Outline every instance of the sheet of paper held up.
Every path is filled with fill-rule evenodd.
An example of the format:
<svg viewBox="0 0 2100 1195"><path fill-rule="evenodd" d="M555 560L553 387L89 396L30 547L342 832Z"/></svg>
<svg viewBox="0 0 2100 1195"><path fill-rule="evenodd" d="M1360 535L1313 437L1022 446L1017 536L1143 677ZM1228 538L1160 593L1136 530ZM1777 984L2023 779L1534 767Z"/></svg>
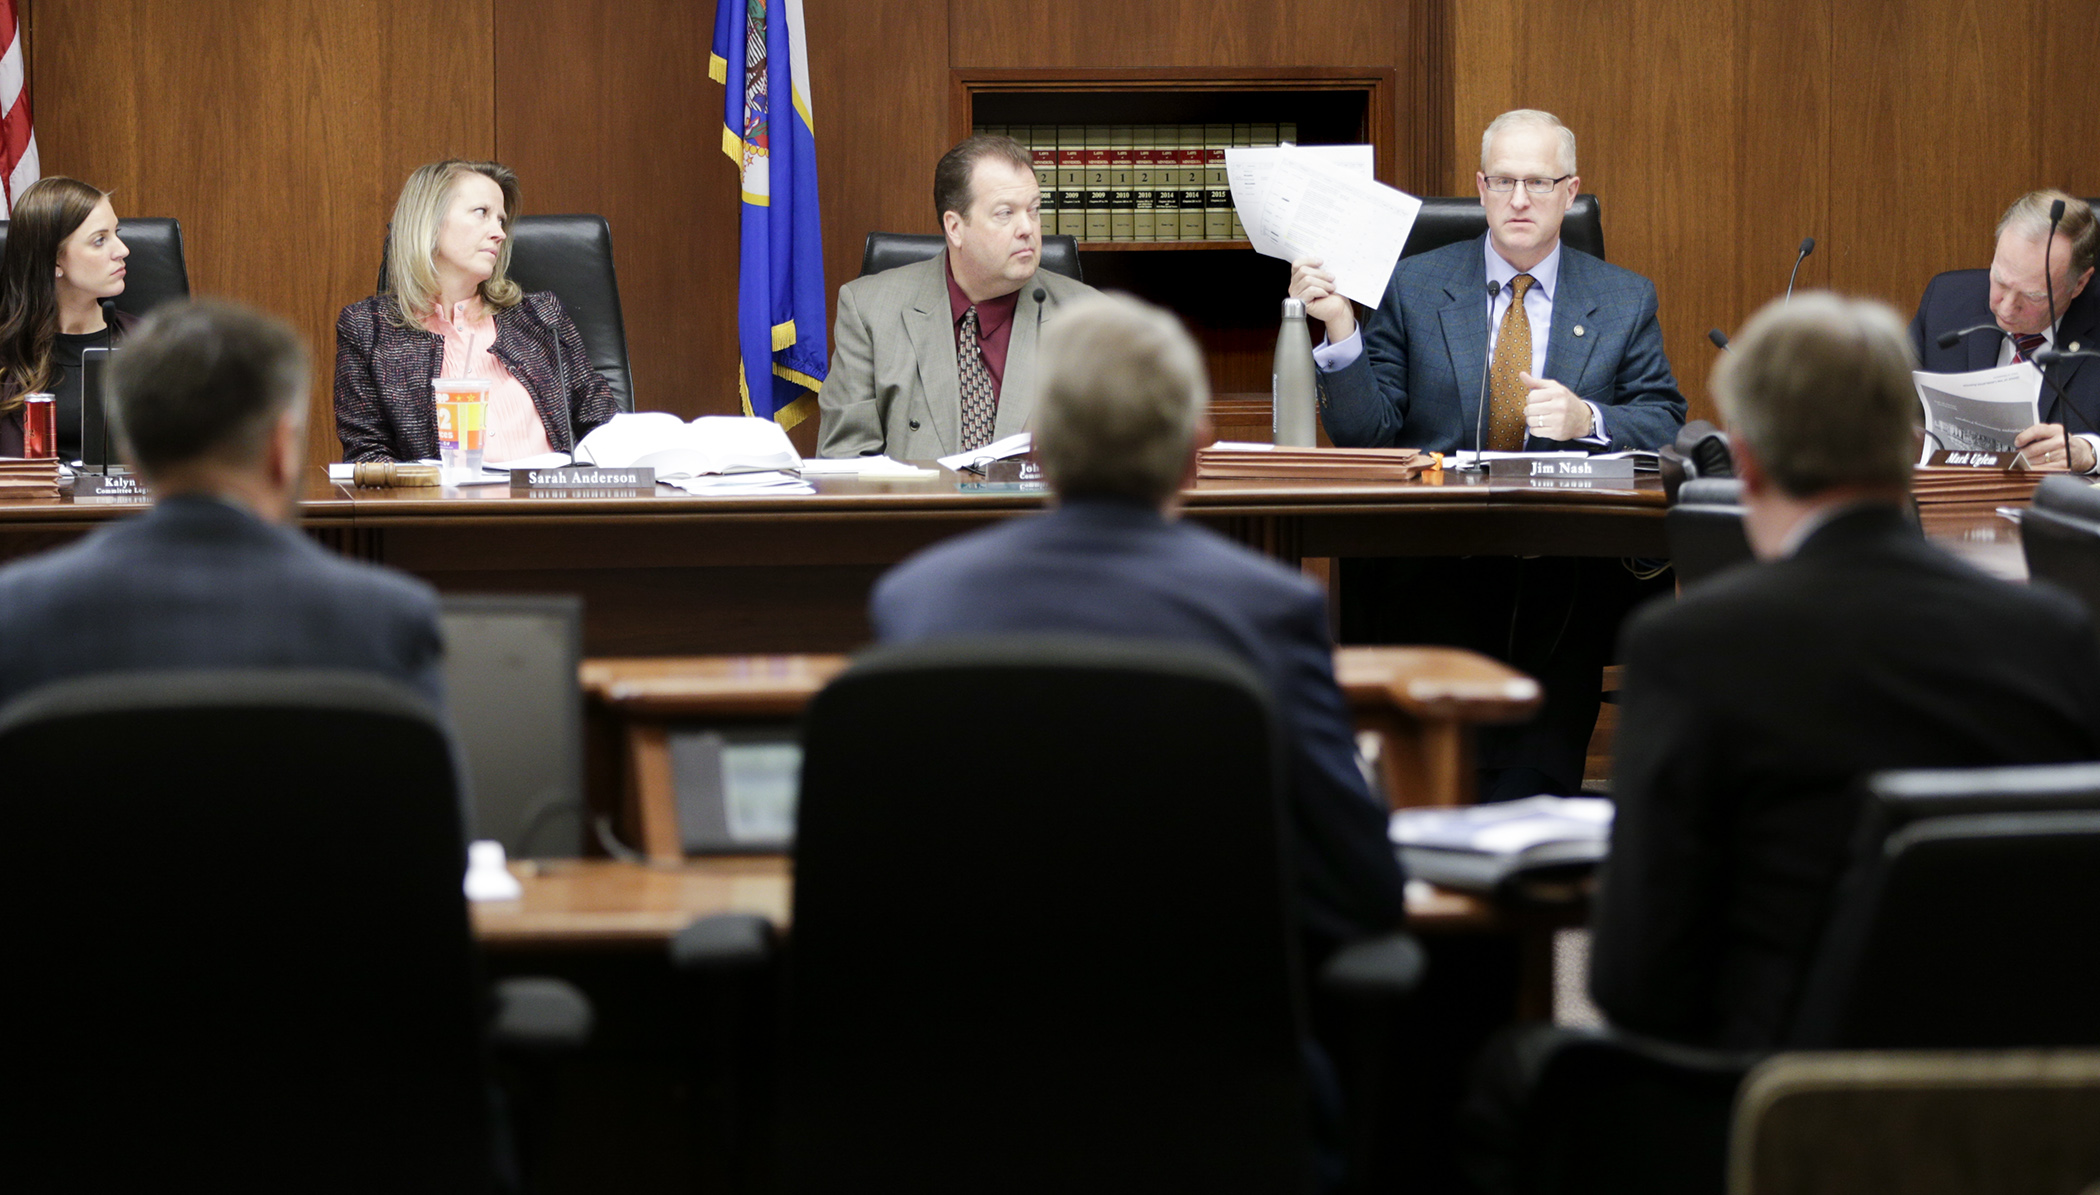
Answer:
<svg viewBox="0 0 2100 1195"><path fill-rule="evenodd" d="M1370 146L1286 146L1226 149L1227 171L1234 202L1254 248L1262 254L1289 261L1308 256L1318 258L1335 277L1338 292L1371 308L1380 304L1395 265L1421 208L1420 199L1374 181Z"/></svg>
<svg viewBox="0 0 2100 1195"><path fill-rule="evenodd" d="M1938 449L2001 452L2012 451L2017 434L2039 422L2038 399L2041 383L2040 373L2032 364L2024 363L1962 373L1913 372L1913 378L1924 412L1926 440L1920 464Z"/></svg>

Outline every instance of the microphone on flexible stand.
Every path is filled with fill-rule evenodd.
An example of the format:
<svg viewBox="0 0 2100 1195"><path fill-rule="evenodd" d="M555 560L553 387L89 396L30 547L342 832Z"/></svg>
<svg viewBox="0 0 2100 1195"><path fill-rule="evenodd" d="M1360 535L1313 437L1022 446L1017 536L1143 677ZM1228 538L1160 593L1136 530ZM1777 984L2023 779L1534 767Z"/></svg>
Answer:
<svg viewBox="0 0 2100 1195"><path fill-rule="evenodd" d="M2048 301L2048 321L2052 331L2056 320L2056 314L2053 296L2053 270L2050 259L2055 234L2065 211L2065 202L2060 198L2051 203L2049 232L2044 244L2044 266L2045 284Z"/></svg>
<svg viewBox="0 0 2100 1195"><path fill-rule="evenodd" d="M1729 338L1718 328L1713 328L1707 334L1708 338L1719 350L1726 351L1730 350Z"/></svg>
<svg viewBox="0 0 2100 1195"><path fill-rule="evenodd" d="M1493 353L1489 351L1484 358L1476 417L1475 455L1471 463L1459 467L1464 472L1484 472L1488 469L1484 456L1484 414L1489 401L1488 386ZM1486 295L1490 302L1490 314L1492 314L1492 305L1502 289L1500 281L1488 281L1485 285Z"/></svg>
<svg viewBox="0 0 2100 1195"><path fill-rule="evenodd" d="M1791 271L1785 295L1785 301L1790 302L1791 296L1800 266L1807 256L1813 252L1816 243L1814 237L1806 237L1801 241L1796 260Z"/></svg>
<svg viewBox="0 0 2100 1195"><path fill-rule="evenodd" d="M1937 347L1944 349L1953 347L1957 342L1975 333L1988 331L2004 339L2008 334L1994 323L1971 326L1964 329L1948 331L1939 335L1936 339Z"/></svg>

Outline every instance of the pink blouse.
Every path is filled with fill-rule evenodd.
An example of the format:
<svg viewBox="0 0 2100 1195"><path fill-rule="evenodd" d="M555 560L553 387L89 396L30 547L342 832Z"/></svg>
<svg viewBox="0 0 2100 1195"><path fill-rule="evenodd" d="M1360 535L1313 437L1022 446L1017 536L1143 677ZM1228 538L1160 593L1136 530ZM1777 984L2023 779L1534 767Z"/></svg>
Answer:
<svg viewBox="0 0 2100 1195"><path fill-rule="evenodd" d="M477 296L454 305L448 320L441 305L425 316L424 327L443 339L442 377L484 377L492 380L484 458L489 464L553 452L546 430L527 390L490 350L498 335L494 318Z"/></svg>

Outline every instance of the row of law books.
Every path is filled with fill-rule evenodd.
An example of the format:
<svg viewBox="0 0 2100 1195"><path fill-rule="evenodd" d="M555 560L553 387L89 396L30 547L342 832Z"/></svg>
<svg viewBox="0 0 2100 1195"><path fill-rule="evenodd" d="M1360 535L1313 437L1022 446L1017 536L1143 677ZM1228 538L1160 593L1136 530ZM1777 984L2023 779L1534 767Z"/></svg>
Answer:
<svg viewBox="0 0 2100 1195"><path fill-rule="evenodd" d="M1296 122L1122 125L981 125L976 132L1009 135L1029 150L1042 194L1042 224L1045 234L1069 235L1086 242L1244 241L1247 233L1232 203L1225 161L1225 149L1297 143Z"/></svg>

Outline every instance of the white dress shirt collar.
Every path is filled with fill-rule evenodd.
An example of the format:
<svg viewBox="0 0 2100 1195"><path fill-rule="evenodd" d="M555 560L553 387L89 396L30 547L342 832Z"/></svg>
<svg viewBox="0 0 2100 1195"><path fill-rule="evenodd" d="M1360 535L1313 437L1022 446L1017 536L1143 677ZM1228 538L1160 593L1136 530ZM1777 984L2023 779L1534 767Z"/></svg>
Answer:
<svg viewBox="0 0 2100 1195"><path fill-rule="evenodd" d="M1483 241L1486 266L1486 281L1499 282L1504 290L1508 290L1514 278L1520 273L1528 273L1534 280L1534 287L1550 302L1556 294L1558 269L1561 261L1562 245L1558 238L1546 257L1530 270L1518 271L1495 250L1491 234Z"/></svg>

